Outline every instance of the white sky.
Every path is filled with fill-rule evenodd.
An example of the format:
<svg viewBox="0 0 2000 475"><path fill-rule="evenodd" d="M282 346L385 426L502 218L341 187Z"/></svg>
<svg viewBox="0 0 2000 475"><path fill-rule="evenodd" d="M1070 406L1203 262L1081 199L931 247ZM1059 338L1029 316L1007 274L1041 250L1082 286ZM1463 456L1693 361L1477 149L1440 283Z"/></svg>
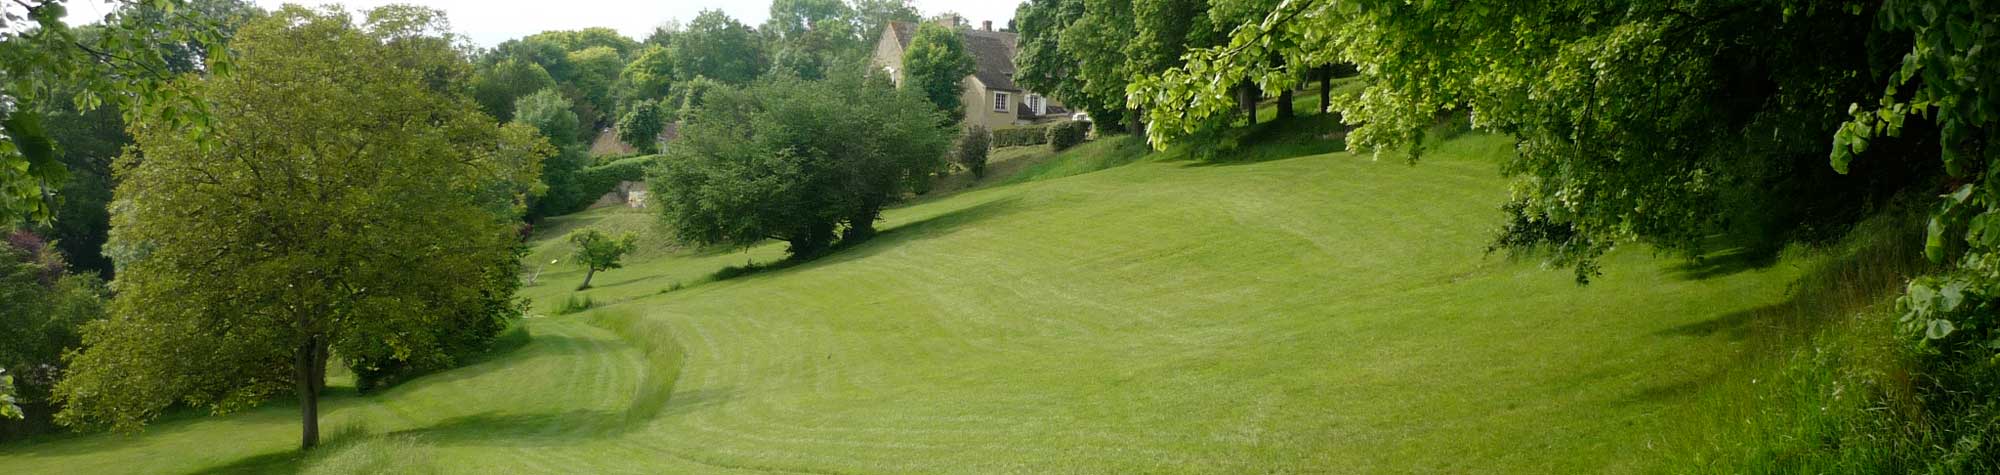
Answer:
<svg viewBox="0 0 2000 475"><path fill-rule="evenodd" d="M274 8L285 3L318 4L343 4L353 11L394 3L425 5L445 11L455 30L482 46L490 47L506 40L549 30L568 30L599 26L611 27L634 39L643 39L657 26L670 19L690 20L704 9L718 9L749 25L760 26L768 17L770 0L358 0L252 0L262 8ZM1020 0L913 0L925 17L945 11L957 11L975 25L984 20L994 21L996 29L1003 27L1012 16ZM109 12L108 0L74 0L69 4L70 16L67 20L73 24L94 22Z"/></svg>

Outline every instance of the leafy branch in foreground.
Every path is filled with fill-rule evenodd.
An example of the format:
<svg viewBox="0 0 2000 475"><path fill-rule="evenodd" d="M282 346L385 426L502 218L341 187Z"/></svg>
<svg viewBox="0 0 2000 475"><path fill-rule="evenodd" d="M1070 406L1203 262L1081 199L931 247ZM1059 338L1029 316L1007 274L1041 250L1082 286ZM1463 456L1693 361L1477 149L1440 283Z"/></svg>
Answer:
<svg viewBox="0 0 2000 475"><path fill-rule="evenodd" d="M1267 91L1292 88L1307 72L1287 65L1356 64L1364 89L1335 107L1354 129L1346 138L1351 149L1372 151L1407 150L1412 161L1420 157L1426 133L1444 117L1466 117L1475 129L1508 134L1517 140L1516 153L1500 167L1516 179L1509 208L1532 234L1504 234L1499 241L1511 250L1546 250L1553 264L1575 269L1580 282L1593 277L1596 259L1620 243L1637 242L1692 258L1714 251L1719 240L1757 252L1772 252L1787 242L1827 239L1853 223L1869 207L1932 176L1931 165L1909 161L1877 161L1859 176L1842 175L1825 166L1826 138L1833 136L1849 102L1876 89L1871 72L1880 50L1871 41L1876 12L1864 2L1736 1L1689 4L1659 1L1612 5L1595 2L1473 2L1469 5L1390 1L1286 0L1261 18L1235 26L1227 44L1191 50L1180 67L1133 80L1127 99L1148 111L1150 139L1156 147L1222 126L1231 106L1229 83L1248 79ZM1883 155L1923 151L1921 140L1882 143Z"/></svg>
<svg viewBox="0 0 2000 475"><path fill-rule="evenodd" d="M183 73L226 74L232 65L228 54L220 54L227 35L223 23L241 20L213 12L209 2L178 0L124 0L87 36L63 21L69 13L64 0L16 0L0 5L0 133L0 200L0 223L10 223L25 218L45 221L53 217L52 192L69 177L43 117L60 101L71 101L83 113L107 105L125 112L127 123L142 117L186 126L192 134L203 134L211 127L209 106L173 81Z"/></svg>

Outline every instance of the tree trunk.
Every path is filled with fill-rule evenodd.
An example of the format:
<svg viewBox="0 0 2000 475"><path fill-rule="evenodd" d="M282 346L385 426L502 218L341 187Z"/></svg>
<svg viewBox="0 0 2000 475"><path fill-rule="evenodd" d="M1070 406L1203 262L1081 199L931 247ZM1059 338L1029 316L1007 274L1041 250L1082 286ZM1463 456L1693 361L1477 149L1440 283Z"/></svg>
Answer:
<svg viewBox="0 0 2000 475"><path fill-rule="evenodd" d="M803 260L816 257L824 252L832 241L835 233L835 223L828 223L807 225L798 235L790 236L787 240L789 247L787 251L793 260Z"/></svg>
<svg viewBox="0 0 2000 475"><path fill-rule="evenodd" d="M318 395L314 378L319 372L311 368L312 363L318 360L317 354L319 350L318 336L307 336L307 342L297 349L295 359L295 389L300 400L302 429L301 450L309 450L317 446L319 442L318 413Z"/></svg>
<svg viewBox="0 0 2000 475"><path fill-rule="evenodd" d="M327 343L322 341L317 346L315 353L315 360L312 364L311 368L313 372L314 394L320 395L325 393L326 383L326 365L330 358L330 353Z"/></svg>
<svg viewBox="0 0 2000 475"><path fill-rule="evenodd" d="M1276 104L1276 120L1280 121L1290 119L1295 116L1293 107L1294 91L1288 88L1281 91Z"/></svg>
<svg viewBox="0 0 2000 475"><path fill-rule="evenodd" d="M1143 137L1146 129L1146 123L1143 117L1143 110L1135 108L1128 111L1129 117L1127 127L1129 133L1135 136Z"/></svg>
<svg viewBox="0 0 2000 475"><path fill-rule="evenodd" d="M576 290L585 290L590 288L590 283L597 269L594 267L589 267L587 271L585 280L582 283Z"/></svg>
<svg viewBox="0 0 2000 475"><path fill-rule="evenodd" d="M1246 116L1247 124L1253 126L1257 124L1257 109L1261 95L1254 84L1247 80L1239 84L1237 91L1239 104Z"/></svg>
<svg viewBox="0 0 2000 475"><path fill-rule="evenodd" d="M877 232L873 224L880 215L879 206L869 205L867 210L859 212L849 218L849 226L841 236L841 242L846 243L860 242L874 236Z"/></svg>
<svg viewBox="0 0 2000 475"><path fill-rule="evenodd" d="M1318 69L1318 77L1320 89L1320 114L1327 114L1330 110L1330 98L1331 96L1330 87L1332 72L1332 66L1323 66Z"/></svg>

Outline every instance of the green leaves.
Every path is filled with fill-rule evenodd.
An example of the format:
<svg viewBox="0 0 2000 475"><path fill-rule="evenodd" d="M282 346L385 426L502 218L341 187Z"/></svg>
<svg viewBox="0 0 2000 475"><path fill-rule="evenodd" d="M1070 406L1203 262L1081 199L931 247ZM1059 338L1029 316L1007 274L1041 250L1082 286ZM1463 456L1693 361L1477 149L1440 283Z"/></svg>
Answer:
<svg viewBox="0 0 2000 475"><path fill-rule="evenodd" d="M824 251L844 225L852 238L866 235L884 207L928 183L932 174L943 169L952 133L945 116L918 94L896 89L886 81L856 69L841 70L825 81L771 76L745 89L720 88L705 94L700 105L686 112L679 137L647 180L663 222L677 240L688 244L745 246L775 239L789 242L794 256L805 257Z"/></svg>
<svg viewBox="0 0 2000 475"><path fill-rule="evenodd" d="M576 248L572 255L572 260L594 271L622 268L620 261L624 255L636 249L637 236L632 233L624 233L614 239L593 228L586 228L571 232L568 239Z"/></svg>
<svg viewBox="0 0 2000 475"><path fill-rule="evenodd" d="M0 419L24 419L24 413L17 403L12 375L6 374L5 368L0 368Z"/></svg>
<svg viewBox="0 0 2000 475"><path fill-rule="evenodd" d="M962 36L956 30L931 22L925 22L918 27L902 57L903 73L903 87L919 92L955 123L964 113L965 104L961 104L965 77L973 73L975 65Z"/></svg>
<svg viewBox="0 0 2000 475"><path fill-rule="evenodd" d="M190 113L186 92L171 85L177 74L200 68L195 62L206 58L211 73L226 73L229 60L222 46L228 17L205 11L191 15L177 9L187 2L176 0L152 0L123 3L84 34L61 20L67 12L63 0L30 0L22 3L26 16L10 10L3 21L14 27L0 34L0 95L9 99L5 112L7 133L0 136L0 222L13 222L25 218L46 221L50 216L42 188L60 186L63 176L62 166L48 159L55 147L34 123L35 115L51 109L57 101L71 102L84 112L109 102L133 117L169 112L199 123L203 117ZM23 161L32 164L24 171L19 166Z"/></svg>
<svg viewBox="0 0 2000 475"><path fill-rule="evenodd" d="M158 116L131 124L136 150L122 159L112 221L113 249L142 249L123 260L111 318L90 324L55 395L65 407L57 419L66 425L136 429L172 405L227 412L295 391L296 383L319 383L325 361L295 363L300 351L339 355L364 378L391 368L440 368L481 347L515 313L517 218L509 211L528 187L522 182L546 152L521 126L504 131L457 88L434 87L430 73L470 70L466 59L438 36L410 37L412 30L376 31L355 25L347 12L293 6L247 25L232 41L243 52L236 75L188 79L183 85L217 107L212 139L202 139Z"/></svg>

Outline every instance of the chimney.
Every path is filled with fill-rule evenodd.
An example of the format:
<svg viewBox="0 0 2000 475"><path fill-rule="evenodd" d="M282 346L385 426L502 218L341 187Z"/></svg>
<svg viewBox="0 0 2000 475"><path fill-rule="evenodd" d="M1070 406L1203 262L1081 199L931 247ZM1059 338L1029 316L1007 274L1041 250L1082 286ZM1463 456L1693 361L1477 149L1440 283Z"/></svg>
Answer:
<svg viewBox="0 0 2000 475"><path fill-rule="evenodd" d="M982 21L982 30L989 32L993 31L993 23L991 20Z"/></svg>

